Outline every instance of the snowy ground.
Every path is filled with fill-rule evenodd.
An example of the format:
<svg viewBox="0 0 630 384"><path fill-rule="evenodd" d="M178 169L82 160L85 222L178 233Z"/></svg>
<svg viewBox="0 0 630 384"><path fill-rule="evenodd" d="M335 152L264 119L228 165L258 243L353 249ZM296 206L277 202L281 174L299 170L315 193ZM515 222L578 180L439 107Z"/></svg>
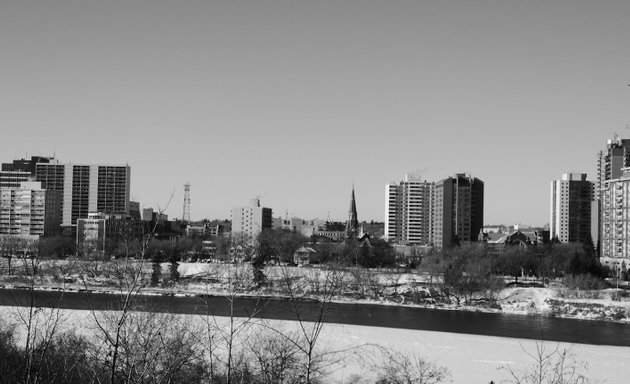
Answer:
<svg viewBox="0 0 630 384"><path fill-rule="evenodd" d="M334 325L325 330L324 339L354 339L357 343L366 342L375 343L410 354L414 354L448 368L451 372L454 383L489 383L491 379L496 383L508 383L509 374L499 369L503 365L512 365L516 370L530 366L533 362L525 351L532 353L536 351L536 342L531 340L456 334L451 333L405 330L356 326L348 326ZM547 343L548 350L555 348L569 348L575 355L576 359L588 363L588 367L584 371L593 383L609 383L622 384L628 382L628 362L630 358L630 348L561 343ZM352 366L343 371L337 372L339 378L348 377L349 373L358 368Z"/></svg>
<svg viewBox="0 0 630 384"><path fill-rule="evenodd" d="M448 368L453 383L488 383L492 380L496 383L508 383L508 374L498 368L508 365L518 369L530 366L533 362L527 353L536 353L536 341L521 339L458 334L450 333L394 329L388 328L326 324L323 329L319 346L331 350L373 344L417 356ZM589 378L591 383L623 384L628 382L630 348L620 347L547 342L543 345L549 351L557 347L569 349L578 361L587 363L587 367L581 370ZM361 354L362 358L351 360L336 366L335 371L329 379L331 383L346 383L353 374L368 375L372 367L377 366L380 362L373 360L368 352L371 348L361 348L368 354ZM85 332L92 327L92 316L89 311L77 310L65 310L66 323L78 326ZM298 323L287 321L265 321L277 329L295 330ZM3 306L0 315L4 320L13 321L16 308ZM187 321L202 323L205 319L192 315L180 315Z"/></svg>
<svg viewBox="0 0 630 384"><path fill-rule="evenodd" d="M600 291L573 291L565 289L561 284L556 283L544 288L525 287L515 288L506 288L499 293L497 302L501 309L484 309L484 310L515 314L541 314L550 316L597 320L611 320L630 323L630 298L617 295L617 291L612 289ZM416 273L391 273L387 271L378 272L377 280L385 289L379 294L372 297L359 299L351 296L339 297L334 300L341 301L362 302L369 303L415 305L408 300L400 299L405 293L415 293L422 291L430 296L429 281L429 276ZM215 264L193 263L180 263L179 270L182 276L211 277L220 278L224 266ZM318 272L318 268L291 268L290 274L304 276L305 280L312 280ZM279 279L287 272L279 267L267 267L264 272L270 280ZM197 286L189 283L188 289L201 292L208 289L207 285ZM458 309L480 310L480 307L470 307L462 306ZM453 309L454 305L440 305L436 307L445 307ZM222 288L220 284L213 284L214 288ZM303 290L308 291L309 287L306 283ZM431 305L424 302L422 306Z"/></svg>

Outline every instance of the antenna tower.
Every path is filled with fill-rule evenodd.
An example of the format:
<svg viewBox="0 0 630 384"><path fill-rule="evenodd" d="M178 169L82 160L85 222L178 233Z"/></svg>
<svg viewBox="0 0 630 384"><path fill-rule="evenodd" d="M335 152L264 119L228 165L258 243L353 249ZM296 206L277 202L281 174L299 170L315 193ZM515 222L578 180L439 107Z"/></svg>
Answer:
<svg viewBox="0 0 630 384"><path fill-rule="evenodd" d="M184 186L184 194L183 213L182 218L183 222L190 222L190 183L185 183Z"/></svg>

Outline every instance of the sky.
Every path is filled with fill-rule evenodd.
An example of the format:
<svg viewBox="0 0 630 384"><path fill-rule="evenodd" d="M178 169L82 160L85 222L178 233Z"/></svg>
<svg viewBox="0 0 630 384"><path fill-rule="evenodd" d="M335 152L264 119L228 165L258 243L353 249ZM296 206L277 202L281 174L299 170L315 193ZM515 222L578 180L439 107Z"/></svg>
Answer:
<svg viewBox="0 0 630 384"><path fill-rule="evenodd" d="M450 1L356 1L250 1L64 0L48 1L0 0L0 162L36 155L53 156L66 163L123 164L131 165L131 197L145 207L162 208L172 219L183 216L183 183L190 182L191 219L228 219L232 208L249 204L251 198L260 197L263 206L272 208L274 216L346 220L353 185L355 189L359 220L384 221L386 183L401 181L406 173L419 172L427 181L437 181L457 173L468 173L485 181L485 224L545 225L549 220L550 182L567 172L583 172L595 180L597 153L615 133L630 138L630 30L628 1L496 1L472 0Z"/></svg>

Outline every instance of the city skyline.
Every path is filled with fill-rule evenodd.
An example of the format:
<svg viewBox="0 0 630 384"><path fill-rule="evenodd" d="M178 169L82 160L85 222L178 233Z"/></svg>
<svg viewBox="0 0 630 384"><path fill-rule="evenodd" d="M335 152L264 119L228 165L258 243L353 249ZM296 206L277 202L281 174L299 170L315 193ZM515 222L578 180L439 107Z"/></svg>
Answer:
<svg viewBox="0 0 630 384"><path fill-rule="evenodd" d="M149 1L92 3L61 1L34 5L19 1L5 1L0 7L0 114L2 163L29 156L54 156L64 163L127 164L131 167L131 198L146 207L165 208L170 218L181 218L185 183L190 182L191 220L229 218L231 210L256 197L277 216L346 220L349 194L354 184L359 221L384 221L385 184L400 181L406 173L420 173L423 180L438 181L459 173L468 173L485 181L485 223L543 225L549 223L549 184L565 173L587 173L589 181L596 181L597 154L616 133L628 138L630 94L630 54L625 39L630 29L624 18L630 11L630 4L620 1L558 1L533 4L518 2L362 2L189 2L157 4Z"/></svg>

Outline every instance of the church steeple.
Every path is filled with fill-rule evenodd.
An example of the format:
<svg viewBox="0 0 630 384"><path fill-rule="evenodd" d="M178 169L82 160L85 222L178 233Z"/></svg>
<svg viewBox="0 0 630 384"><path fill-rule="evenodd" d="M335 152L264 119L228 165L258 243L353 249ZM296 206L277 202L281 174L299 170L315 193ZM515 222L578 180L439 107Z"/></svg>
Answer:
<svg viewBox="0 0 630 384"><path fill-rule="evenodd" d="M354 184L352 190L350 206L348 214L348 219L346 223L346 237L351 238L349 237L355 238L359 231L359 225L356 206Z"/></svg>

